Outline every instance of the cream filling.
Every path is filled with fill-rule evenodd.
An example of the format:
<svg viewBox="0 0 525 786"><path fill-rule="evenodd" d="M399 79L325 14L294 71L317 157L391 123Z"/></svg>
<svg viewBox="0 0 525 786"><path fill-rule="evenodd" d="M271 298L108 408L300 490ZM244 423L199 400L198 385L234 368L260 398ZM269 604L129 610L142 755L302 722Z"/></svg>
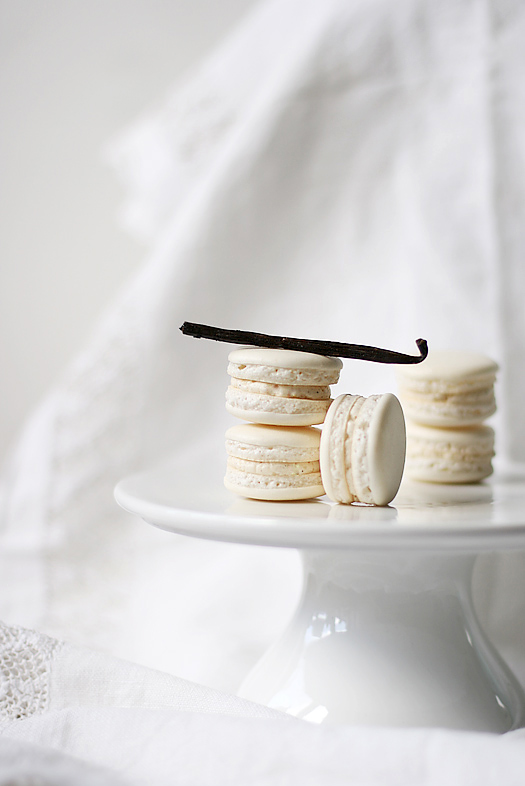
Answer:
<svg viewBox="0 0 525 786"><path fill-rule="evenodd" d="M276 462L305 462L318 461L319 457L319 447L311 447L299 448L280 445L268 447L259 446L228 439L226 441L226 450L228 455L242 459L253 461Z"/></svg>
<svg viewBox="0 0 525 786"><path fill-rule="evenodd" d="M226 478L231 484L246 488L258 488L271 489L317 487L322 487L322 482L320 473L312 473L288 476L264 475L239 471L228 467L226 473Z"/></svg>
<svg viewBox="0 0 525 786"><path fill-rule="evenodd" d="M252 393L288 398L301 399L326 400L330 399L331 391L328 385L323 386L301 385L290 385L276 384L240 379L232 377L230 383L232 387Z"/></svg>
<svg viewBox="0 0 525 786"><path fill-rule="evenodd" d="M481 440L472 444L456 445L449 442L439 442L429 441L412 437L409 437L407 444L407 459L422 460L432 460L446 462L461 463L463 464L478 461L484 461L489 460L495 455L493 439Z"/></svg>
<svg viewBox="0 0 525 786"><path fill-rule="evenodd" d="M226 402L231 406L246 411L266 412L292 414L326 413L332 400L292 399L245 392L229 386L226 392Z"/></svg>
<svg viewBox="0 0 525 786"><path fill-rule="evenodd" d="M438 473L445 477L452 477L456 474L489 475L492 470L491 458L488 456L484 458L478 457L478 460L466 462L460 459L455 461L452 457L447 458L429 457L425 458L419 457L416 458L407 456L407 473L415 473L428 472L433 474Z"/></svg>
<svg viewBox="0 0 525 786"><path fill-rule="evenodd" d="M352 458L348 463L347 479L351 478L351 489L356 500L366 503L373 504L373 498L370 483L368 452L368 432L372 415L380 395L372 395L365 399L357 412L352 414L355 422L353 428L350 449Z"/></svg>
<svg viewBox="0 0 525 786"><path fill-rule="evenodd" d="M493 389L488 389L474 393L465 395L444 393L436 394L416 394L413 390L401 389L401 392L405 399L412 402L419 402L423 401L444 404L449 404L452 406L484 407L491 406L495 399L494 393Z"/></svg>
<svg viewBox="0 0 525 786"><path fill-rule="evenodd" d="M467 380L457 381L446 381L442 379L425 380L423 379L415 379L404 377L398 372L400 387L407 391L412 391L418 394L434 396L467 395L492 389L497 376L493 373L479 375Z"/></svg>
<svg viewBox="0 0 525 786"><path fill-rule="evenodd" d="M416 418L417 414L429 416L434 416L438 418L449 417L455 420L460 419L468 420L474 418L481 420L486 419L496 411L496 403L493 390L481 397L472 397L450 396L446 398L422 398L418 398L404 390L400 390L400 395L404 409Z"/></svg>
<svg viewBox="0 0 525 786"><path fill-rule="evenodd" d="M475 443L458 445L447 442L437 442L409 437L407 444L407 471L438 473L445 477L452 477L456 474L468 473L474 476L487 476L492 472L491 460L494 455L494 441L493 436Z"/></svg>
<svg viewBox="0 0 525 786"><path fill-rule="evenodd" d="M361 407L364 400L363 396L355 398L343 398L335 413L331 424L329 446L329 456L330 476L335 500L347 504L356 501L351 478L349 483L347 469L350 465L349 460L353 435L353 416Z"/></svg>
<svg viewBox="0 0 525 786"><path fill-rule="evenodd" d="M250 460L246 460L229 456L226 464L232 469L252 474L260 474L269 476L274 475L300 475L320 472L319 461L299 462L259 462Z"/></svg>
<svg viewBox="0 0 525 786"><path fill-rule="evenodd" d="M230 376L239 379L287 385L320 385L324 386L334 384L339 380L340 369L327 370L302 368L304 369L281 368L251 364L237 364L230 362L227 371Z"/></svg>

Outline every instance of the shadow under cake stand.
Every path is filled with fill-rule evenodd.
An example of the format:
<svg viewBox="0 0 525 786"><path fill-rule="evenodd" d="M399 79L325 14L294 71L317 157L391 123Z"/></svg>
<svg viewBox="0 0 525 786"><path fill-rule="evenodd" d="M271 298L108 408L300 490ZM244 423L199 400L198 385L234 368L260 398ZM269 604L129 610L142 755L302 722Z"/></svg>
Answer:
<svg viewBox="0 0 525 786"><path fill-rule="evenodd" d="M391 507L341 506L322 500L284 503L260 502L235 497L223 488L221 476L213 469L203 487L201 467L174 468L168 464L127 478L118 484L114 493L120 506L162 529L189 536L220 541L299 549L304 567L304 587L299 606L283 637L273 645L245 680L239 692L240 696L310 721L395 726L428 726L498 732L525 726L525 699L519 684L483 632L475 614L471 596L471 577L478 553L525 549L525 478L495 478L488 483L457 487L405 482Z"/></svg>

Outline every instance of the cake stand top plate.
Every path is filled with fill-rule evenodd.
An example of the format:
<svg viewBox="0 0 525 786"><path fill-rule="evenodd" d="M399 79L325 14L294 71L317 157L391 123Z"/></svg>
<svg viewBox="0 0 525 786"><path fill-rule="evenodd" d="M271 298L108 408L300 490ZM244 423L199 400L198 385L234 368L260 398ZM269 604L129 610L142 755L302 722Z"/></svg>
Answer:
<svg viewBox="0 0 525 786"><path fill-rule="evenodd" d="M293 502L262 502L238 497L225 489L222 482L222 467L212 464L207 468L202 462L183 465L179 457L124 479L115 487L115 497L121 507L162 529L194 537L240 543L306 549L429 550L474 552L525 549L525 475L496 475L481 484L451 486L403 481L400 491L389 507L332 504L326 496L316 500Z"/></svg>

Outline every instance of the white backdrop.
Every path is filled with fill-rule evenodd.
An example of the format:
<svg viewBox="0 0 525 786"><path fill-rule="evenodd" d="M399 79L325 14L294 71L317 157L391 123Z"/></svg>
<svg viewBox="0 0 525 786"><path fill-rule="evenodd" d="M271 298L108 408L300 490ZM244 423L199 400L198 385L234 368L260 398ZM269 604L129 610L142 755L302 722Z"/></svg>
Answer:
<svg viewBox="0 0 525 786"><path fill-rule="evenodd" d="M120 129L148 107L162 101L169 86L202 57L252 6L254 0L121 0L71 3L66 0L0 0L0 169L0 207L2 215L0 243L0 462L23 420L83 344L102 308L107 306L124 280L144 260L144 247L119 228L117 218L122 191L105 156L106 143Z"/></svg>

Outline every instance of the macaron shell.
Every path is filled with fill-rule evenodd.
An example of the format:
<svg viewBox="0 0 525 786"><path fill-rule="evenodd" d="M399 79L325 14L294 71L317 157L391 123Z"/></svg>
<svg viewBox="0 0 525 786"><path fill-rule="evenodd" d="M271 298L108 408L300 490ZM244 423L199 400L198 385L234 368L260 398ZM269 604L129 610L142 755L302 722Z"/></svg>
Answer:
<svg viewBox="0 0 525 786"><path fill-rule="evenodd" d="M227 490L246 498L270 502L277 501L291 501L307 499L312 499L324 495L325 491L322 485L293 489L294 488L285 488L268 490L263 488L253 489L246 487L237 485L225 479L224 484Z"/></svg>
<svg viewBox="0 0 525 786"><path fill-rule="evenodd" d="M493 446L495 432L490 426L484 425L459 429L455 428L451 428L447 429L443 428L429 427L415 423L409 423L407 430L407 436L408 440L419 439L432 443L448 443L459 446L478 445L482 445Z"/></svg>
<svg viewBox="0 0 525 786"><path fill-rule="evenodd" d="M406 452L406 426L402 408L398 398L389 392L379 397L371 417L368 434L368 447L367 451L369 480L372 499L375 505L383 506L389 504L394 498L399 488L403 475Z"/></svg>
<svg viewBox="0 0 525 786"><path fill-rule="evenodd" d="M319 449L321 432L318 428L304 427L292 429L277 426L273 427L256 424L240 423L227 429L225 437L228 439L253 445L259 445L265 447L284 446L292 448L308 448Z"/></svg>
<svg viewBox="0 0 525 786"><path fill-rule="evenodd" d="M482 467L475 469L448 467L438 471L434 468L426 468L422 466L413 465L410 459L407 462L406 475L412 480L436 484L455 485L476 483L490 476L494 472L490 461Z"/></svg>
<svg viewBox="0 0 525 786"><path fill-rule="evenodd" d="M253 499L272 501L296 500L313 498L324 495L325 491L319 473L312 473L308 475L292 476L288 478L282 477L278 479L274 476L255 475L228 469L223 483L227 489L242 496Z"/></svg>
<svg viewBox="0 0 525 786"><path fill-rule="evenodd" d="M322 386L334 384L338 381L342 363L340 359L295 351L258 348L245 348L232 351L229 355L228 373L232 378L263 383L283 385Z"/></svg>
<svg viewBox="0 0 525 786"><path fill-rule="evenodd" d="M303 369L340 370L343 365L339 358L292 350L255 347L245 347L231 351L228 356L228 361L235 364L260 365L280 368Z"/></svg>
<svg viewBox="0 0 525 786"><path fill-rule="evenodd" d="M226 432L226 448L228 455L243 459L255 461L288 462L319 461L319 448L321 433L319 429L309 426L304 427L296 426L294 428L279 426L250 423L243 423L230 427Z"/></svg>
<svg viewBox="0 0 525 786"><path fill-rule="evenodd" d="M420 363L398 367L397 374L399 378L426 380L439 379L454 381L461 380L469 380L480 375L495 374L499 367L497 363L483 354L458 350L431 350L425 360Z"/></svg>

